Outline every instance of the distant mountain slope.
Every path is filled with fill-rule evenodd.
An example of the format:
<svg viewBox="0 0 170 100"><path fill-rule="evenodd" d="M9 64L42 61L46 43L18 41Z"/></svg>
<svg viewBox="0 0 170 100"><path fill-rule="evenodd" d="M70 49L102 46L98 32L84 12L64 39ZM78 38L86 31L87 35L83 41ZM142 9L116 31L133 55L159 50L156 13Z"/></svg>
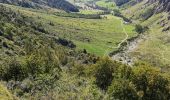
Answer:
<svg viewBox="0 0 170 100"><path fill-rule="evenodd" d="M126 17L140 20L146 20L152 16L159 13L166 12L170 13L170 1L168 0L132 0L126 3L121 6L124 10L124 12L123 10L124 14Z"/></svg>
<svg viewBox="0 0 170 100"><path fill-rule="evenodd" d="M157 0L159 3L158 7L156 7L156 10L160 12L161 11L168 11L169 13L170 9L170 0Z"/></svg>
<svg viewBox="0 0 170 100"><path fill-rule="evenodd" d="M0 3L4 3L16 5L30 8L42 8L43 6L47 6L55 8L62 9L66 11L77 12L79 11L75 6L68 2L64 0L0 0Z"/></svg>
<svg viewBox="0 0 170 100"><path fill-rule="evenodd" d="M154 5L154 8L155 12L170 11L170 0L113 0L117 3L116 4L120 5L128 3L129 5L133 6L133 5L141 2L142 1L147 2L143 4L145 5L143 6L147 6Z"/></svg>
<svg viewBox="0 0 170 100"><path fill-rule="evenodd" d="M115 0L113 1L117 4L116 5L120 6L130 1L131 0Z"/></svg>
<svg viewBox="0 0 170 100"><path fill-rule="evenodd" d="M140 43L137 47L132 54L133 56L141 60L143 60L158 66L163 65L169 65L170 61L169 55L170 47L169 43L170 37L169 39L170 27L170 0L142 0L141 2L137 2L132 4L132 1L131 1L127 3L122 6L122 14L133 21L134 23L149 27L149 31L144 35L145 40ZM136 0L132 0L134 1Z"/></svg>

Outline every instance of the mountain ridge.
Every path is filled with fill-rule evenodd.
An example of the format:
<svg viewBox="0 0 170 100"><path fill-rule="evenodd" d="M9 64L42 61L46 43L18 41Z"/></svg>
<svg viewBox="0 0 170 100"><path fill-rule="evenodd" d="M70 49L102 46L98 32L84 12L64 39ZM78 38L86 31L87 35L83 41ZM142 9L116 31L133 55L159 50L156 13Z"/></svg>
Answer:
<svg viewBox="0 0 170 100"><path fill-rule="evenodd" d="M64 10L68 12L77 12L79 11L75 6L68 2L64 0L0 0L0 3L3 3L15 5L29 8L44 8L42 7L46 6L50 7Z"/></svg>

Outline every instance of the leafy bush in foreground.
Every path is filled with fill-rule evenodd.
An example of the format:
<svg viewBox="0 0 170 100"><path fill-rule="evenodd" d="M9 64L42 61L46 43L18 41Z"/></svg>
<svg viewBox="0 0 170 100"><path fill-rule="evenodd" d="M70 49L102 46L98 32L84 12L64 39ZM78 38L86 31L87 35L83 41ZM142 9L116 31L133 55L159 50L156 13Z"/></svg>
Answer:
<svg viewBox="0 0 170 100"><path fill-rule="evenodd" d="M95 68L96 72L95 74L96 80L96 82L97 86L98 86L102 89L107 89L107 88L111 83L114 77L114 73L116 72L117 68L119 65L115 62L111 61L109 58L105 58L103 59L96 64L95 66L96 70Z"/></svg>

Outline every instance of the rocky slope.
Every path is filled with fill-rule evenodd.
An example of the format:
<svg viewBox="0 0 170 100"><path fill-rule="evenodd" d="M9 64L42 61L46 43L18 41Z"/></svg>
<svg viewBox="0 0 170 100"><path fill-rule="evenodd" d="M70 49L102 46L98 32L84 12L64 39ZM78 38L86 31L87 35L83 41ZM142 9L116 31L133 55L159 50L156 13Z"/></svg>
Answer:
<svg viewBox="0 0 170 100"><path fill-rule="evenodd" d="M130 0L133 1L137 2L146 1L146 4L144 5L148 5L155 4L155 12L160 13L158 12L167 11L169 12L170 10L170 1L168 0ZM123 0L126 1L128 0Z"/></svg>
<svg viewBox="0 0 170 100"><path fill-rule="evenodd" d="M150 4L148 5L153 4L155 4L155 11L158 12L166 11L170 11L170 1L168 0L147 0L146 4Z"/></svg>
<svg viewBox="0 0 170 100"><path fill-rule="evenodd" d="M167 11L169 12L170 10L170 1L168 0L159 0L159 6L157 8L158 11L164 11L162 10Z"/></svg>
<svg viewBox="0 0 170 100"><path fill-rule="evenodd" d="M120 6L130 1L131 0L115 0L113 1L117 4L116 5Z"/></svg>
<svg viewBox="0 0 170 100"><path fill-rule="evenodd" d="M68 2L64 0L0 0L0 3L4 3L16 5L30 8L44 8L42 7L47 6L55 8L64 10L69 12L69 11L73 12L77 12L79 11L75 6Z"/></svg>

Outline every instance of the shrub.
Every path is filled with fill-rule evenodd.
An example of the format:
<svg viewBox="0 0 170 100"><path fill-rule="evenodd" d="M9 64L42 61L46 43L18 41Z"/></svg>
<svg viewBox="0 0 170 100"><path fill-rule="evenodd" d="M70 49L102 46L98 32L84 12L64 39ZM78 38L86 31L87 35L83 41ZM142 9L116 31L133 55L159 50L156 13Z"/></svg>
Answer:
<svg viewBox="0 0 170 100"><path fill-rule="evenodd" d="M170 91L169 84L170 86L168 78L167 78L160 72L161 71L157 69L152 67L153 66L143 65L139 65L139 66L133 69L134 75L132 77L132 82L135 86L137 91L141 93L142 94L141 96L142 100L169 100L170 98Z"/></svg>
<svg viewBox="0 0 170 100"><path fill-rule="evenodd" d="M15 59L10 59L10 60L5 63L7 64L3 64L5 65L0 67L1 69L1 74L0 79L7 81L10 80L16 80L14 81L22 80L28 76L27 71L27 70L24 65L25 64L21 64L21 62L20 62Z"/></svg>
<svg viewBox="0 0 170 100"><path fill-rule="evenodd" d="M140 33L139 34L144 32L144 30L142 26L138 24L139 25L135 25L135 28L136 32Z"/></svg>
<svg viewBox="0 0 170 100"><path fill-rule="evenodd" d="M121 100L137 100L138 98L137 91L136 93L135 87L129 80L121 79L116 79L118 80L114 80L111 85L110 87L109 85L108 91L109 97L110 99L114 99L118 100L116 99Z"/></svg>
<svg viewBox="0 0 170 100"><path fill-rule="evenodd" d="M7 29L5 37L10 40L14 39L13 38L13 36L12 29L8 28L10 29Z"/></svg>
<svg viewBox="0 0 170 100"><path fill-rule="evenodd" d="M30 55L28 57L26 63L27 61L27 67L29 71L30 74L34 77L38 76L40 74L49 73L56 68L59 69L60 69L59 65L59 61L57 56L56 55L54 51L48 49L48 47L41 49L39 49L35 51Z"/></svg>
<svg viewBox="0 0 170 100"><path fill-rule="evenodd" d="M119 66L119 63L114 62L108 58L104 58L102 59L98 62L97 63L95 66L95 70L96 70L95 74L96 82L97 86L101 88L102 89L107 89L107 88L111 83L115 75L114 75L118 66Z"/></svg>

